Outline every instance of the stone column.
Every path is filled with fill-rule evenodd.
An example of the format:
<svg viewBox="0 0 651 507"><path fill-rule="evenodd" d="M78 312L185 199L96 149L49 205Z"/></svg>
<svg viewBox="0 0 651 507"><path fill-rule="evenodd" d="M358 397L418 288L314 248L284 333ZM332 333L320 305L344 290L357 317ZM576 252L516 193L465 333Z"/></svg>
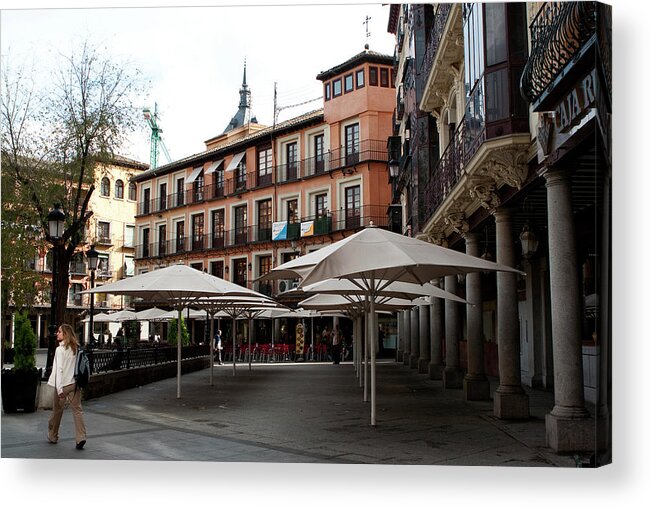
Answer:
<svg viewBox="0 0 651 507"><path fill-rule="evenodd" d="M522 388L520 366L520 343L518 309L517 279L515 273L497 272L497 330L498 352L500 383L494 395L494 413L496 417L503 419L527 419L529 415L529 402L528 397ZM512 210L505 208L499 208L494 213L496 225L497 263L513 267L515 263L514 239L512 233Z"/></svg>
<svg viewBox="0 0 651 507"><path fill-rule="evenodd" d="M403 354L403 364L407 366L409 365L410 356L411 350L411 323L410 310L401 311L404 327Z"/></svg>
<svg viewBox="0 0 651 507"><path fill-rule="evenodd" d="M581 327L582 305L578 279L578 267L573 216L570 177L565 170L547 170L543 174L546 180L548 211L548 240L550 256L550 284L554 373L554 383L555 405L551 412L546 415L546 444L557 452L582 451L595 450L595 433L594 424L585 407L583 377Z"/></svg>
<svg viewBox="0 0 651 507"><path fill-rule="evenodd" d="M419 317L419 350L418 369L419 373L428 373L428 367L430 359L430 340L429 321L430 305L421 305L418 307Z"/></svg>
<svg viewBox="0 0 651 507"><path fill-rule="evenodd" d="M468 370L463 380L464 395L466 400L490 400L490 386L484 371L484 347L482 317L482 295L481 272L466 273L466 299L472 304L466 305L467 325L467 340ZM480 256L478 235L467 233L464 237L466 244L466 254L476 257Z"/></svg>
<svg viewBox="0 0 651 507"><path fill-rule="evenodd" d="M429 375L430 379L437 380L442 380L443 375L442 341L444 336L443 311L443 301L441 298L431 297L430 312L430 354ZM432 282L436 287L440 286L439 279Z"/></svg>
<svg viewBox="0 0 651 507"><path fill-rule="evenodd" d="M415 307L409 310L410 316L410 323L411 329L410 338L410 349L409 364L410 368L417 368L418 364L419 348L419 316L418 309L419 308Z"/></svg>
<svg viewBox="0 0 651 507"><path fill-rule="evenodd" d="M448 300L445 300L445 341L446 345L445 362L445 368L443 372L443 386L447 389L462 389L463 373L460 367L459 354L459 303ZM455 294L457 293L457 274L445 276L445 290Z"/></svg>
<svg viewBox="0 0 651 507"><path fill-rule="evenodd" d="M402 362L402 351L401 347L404 340L404 330L403 323L402 312L398 311L396 314L397 333L396 338L396 357L395 355L396 362Z"/></svg>

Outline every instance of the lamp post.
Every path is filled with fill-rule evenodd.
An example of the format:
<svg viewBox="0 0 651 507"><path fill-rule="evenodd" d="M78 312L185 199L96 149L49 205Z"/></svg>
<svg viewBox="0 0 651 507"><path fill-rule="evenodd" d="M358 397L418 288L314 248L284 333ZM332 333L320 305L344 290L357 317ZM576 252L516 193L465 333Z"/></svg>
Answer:
<svg viewBox="0 0 651 507"><path fill-rule="evenodd" d="M95 285L95 273L98 263L99 253L95 250L95 246L91 245L90 249L85 253L88 260L88 268L90 271L90 275L91 289L93 289ZM94 311L94 293L90 293L90 305L89 328L90 329L88 345L91 349L94 347L94 325L93 321Z"/></svg>
<svg viewBox="0 0 651 507"><path fill-rule="evenodd" d="M56 336L57 327L56 322L56 315L57 293L56 287L58 258L57 251L57 247L62 236L65 222L65 214L60 208L60 204L55 204L53 209L49 212L47 217L48 223L48 240L53 245L52 252L53 253L52 262L51 306L48 341L48 349L45 375L49 378L52 368L55 350Z"/></svg>

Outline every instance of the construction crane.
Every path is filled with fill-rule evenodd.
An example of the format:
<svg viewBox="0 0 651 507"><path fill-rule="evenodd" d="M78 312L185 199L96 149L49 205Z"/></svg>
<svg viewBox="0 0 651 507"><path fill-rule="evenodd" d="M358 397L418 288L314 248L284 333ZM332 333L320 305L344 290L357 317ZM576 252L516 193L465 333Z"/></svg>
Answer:
<svg viewBox="0 0 651 507"><path fill-rule="evenodd" d="M158 118L157 103L155 103L153 115L148 107L143 108L143 116L147 121L151 129L150 146L150 168L153 169L157 167L158 163L159 144L166 158L168 163L172 162L171 158L161 136L162 130L158 124Z"/></svg>

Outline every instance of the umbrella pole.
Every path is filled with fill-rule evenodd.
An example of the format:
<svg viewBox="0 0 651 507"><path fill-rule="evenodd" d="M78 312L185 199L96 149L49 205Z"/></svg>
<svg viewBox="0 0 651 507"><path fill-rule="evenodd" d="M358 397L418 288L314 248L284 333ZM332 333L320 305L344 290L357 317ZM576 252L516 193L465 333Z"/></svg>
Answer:
<svg viewBox="0 0 651 507"><path fill-rule="evenodd" d="M181 397L181 372L182 368L181 366L182 358L181 360L182 352L182 325L181 321L182 315L182 308L180 307L178 308L177 331L177 399Z"/></svg>
<svg viewBox="0 0 651 507"><path fill-rule="evenodd" d="M236 323L236 319L234 315L232 319L233 320L232 333L232 347L233 359L232 357L233 363L233 376L237 375L236 374Z"/></svg>
<svg viewBox="0 0 651 507"><path fill-rule="evenodd" d="M210 346L210 385L213 386L213 379L214 357L214 314L210 316L210 332L209 336ZM208 310L207 315L208 317Z"/></svg>
<svg viewBox="0 0 651 507"><path fill-rule="evenodd" d="M373 295L370 300L370 318L372 323L371 327L371 331L369 339L370 343L371 367L371 425L376 426L376 366L375 347L376 325L375 302L375 298Z"/></svg>
<svg viewBox="0 0 651 507"><path fill-rule="evenodd" d="M251 347L252 327L252 323L253 321L251 317L249 317L248 336L248 362L249 370L250 372L252 368Z"/></svg>
<svg viewBox="0 0 651 507"><path fill-rule="evenodd" d="M364 359L364 402L368 402L368 371L369 333L370 328L369 321L369 316L366 312L365 319L365 325L364 342L365 344L363 353ZM368 309L367 304L364 308ZM368 303L368 296L367 301Z"/></svg>

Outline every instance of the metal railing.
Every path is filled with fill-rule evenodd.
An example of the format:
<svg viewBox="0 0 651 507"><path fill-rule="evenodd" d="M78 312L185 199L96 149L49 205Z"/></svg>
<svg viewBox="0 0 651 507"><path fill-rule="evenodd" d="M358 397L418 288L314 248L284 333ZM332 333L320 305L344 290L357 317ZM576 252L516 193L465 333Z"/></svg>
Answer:
<svg viewBox="0 0 651 507"><path fill-rule="evenodd" d="M162 346L160 347L142 348L141 347L109 350L101 349L91 349L87 350L91 370L91 374L156 365L164 363L173 362L177 360L177 347ZM181 352L182 359L190 359L210 355L210 349L208 345L193 345L182 347Z"/></svg>
<svg viewBox="0 0 651 507"><path fill-rule="evenodd" d="M359 163L374 162L387 162L386 140L374 140L368 139L360 142L353 148L340 147L326 152L318 158L314 156L288 164L278 164L274 166L271 175L259 175L257 170L247 172L244 180L238 181L233 172L218 184L206 184L199 190L190 187L182 192L154 198L137 203L137 216L158 213L179 207L240 194L247 191L272 185L291 182L337 170L341 170Z"/></svg>
<svg viewBox="0 0 651 507"><path fill-rule="evenodd" d="M195 252L223 249L257 243L273 241L270 228L255 225L234 229L221 231L217 234L206 234L195 237L186 237L174 238L163 241L136 245L135 254L136 259L177 255ZM303 217L299 222L288 224L286 240L296 240L301 238L301 222L313 222L313 232L315 236L340 231L363 228L372 224L379 227L388 227L389 223L386 206L380 205L368 205L350 210L340 209L323 214Z"/></svg>
<svg viewBox="0 0 651 507"><path fill-rule="evenodd" d="M428 36L427 46L421 66L421 74L424 78L426 80L433 66L433 65L447 21L449 14L453 5L449 3L438 3L435 9L434 17L431 30Z"/></svg>

